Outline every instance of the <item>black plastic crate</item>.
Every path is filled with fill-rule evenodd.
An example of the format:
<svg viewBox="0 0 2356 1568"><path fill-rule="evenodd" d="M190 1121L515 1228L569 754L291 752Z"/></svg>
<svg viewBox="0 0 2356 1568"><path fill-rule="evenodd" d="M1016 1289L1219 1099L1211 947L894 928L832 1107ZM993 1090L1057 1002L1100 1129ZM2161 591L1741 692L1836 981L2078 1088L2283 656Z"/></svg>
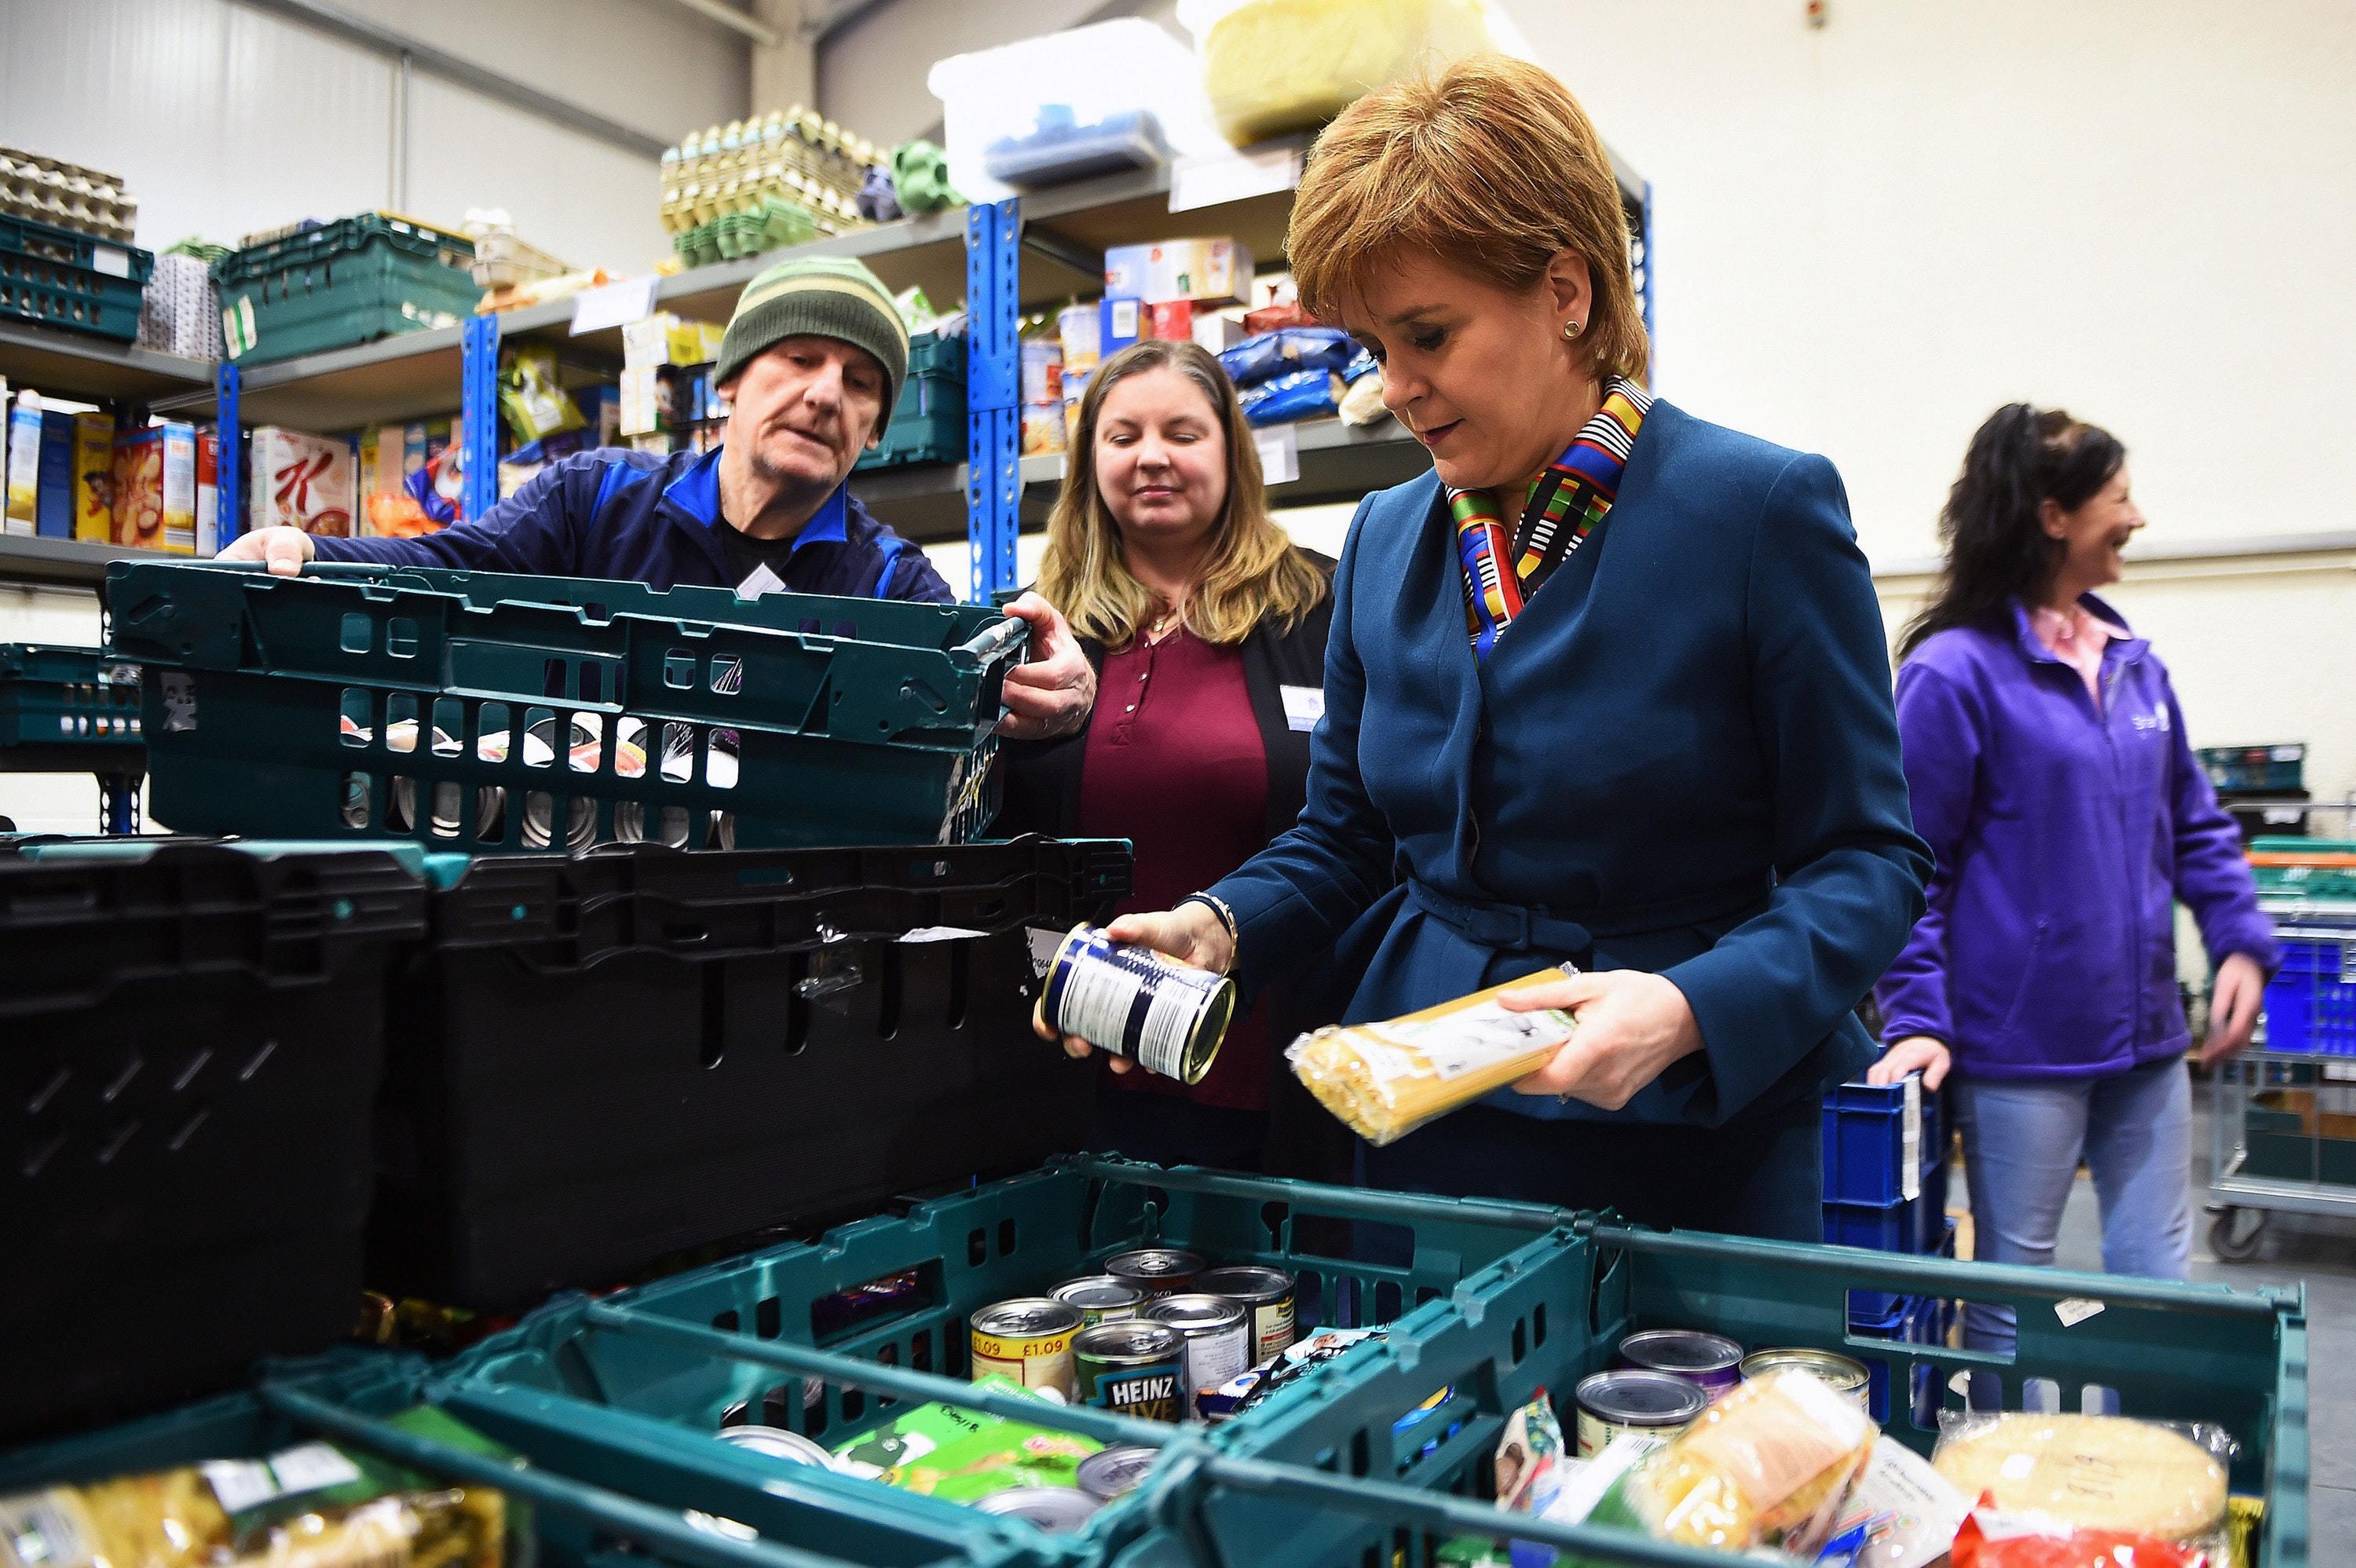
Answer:
<svg viewBox="0 0 2356 1568"><path fill-rule="evenodd" d="M395 944L423 935L426 895L414 854L304 845L34 839L0 842L0 1254L16 1263L0 1305L0 1442L120 1415L230 1385L257 1356L318 1349L348 1335L358 1312L372 1166L370 1113L382 1061L384 979Z"/></svg>
<svg viewBox="0 0 2356 1568"><path fill-rule="evenodd" d="M431 936L394 985L370 1273L379 1287L493 1312L529 1307L560 1285L611 1285L680 1251L868 1212L894 1193L1027 1168L1078 1146L1087 1132L1094 1074L1030 1032L1036 985L1027 926L1064 927L1100 913L1130 882L1127 844L1030 839L923 848L706 851L619 846L573 857L436 857Z"/></svg>

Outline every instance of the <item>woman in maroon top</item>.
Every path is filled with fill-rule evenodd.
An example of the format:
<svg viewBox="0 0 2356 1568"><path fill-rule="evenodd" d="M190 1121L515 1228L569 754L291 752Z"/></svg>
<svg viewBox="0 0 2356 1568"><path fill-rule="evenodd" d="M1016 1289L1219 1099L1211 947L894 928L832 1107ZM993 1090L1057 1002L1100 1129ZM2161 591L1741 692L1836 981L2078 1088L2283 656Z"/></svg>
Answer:
<svg viewBox="0 0 2356 1568"><path fill-rule="evenodd" d="M1213 356L1194 344L1146 340L1101 364L1082 402L1037 587L1066 616L1099 677L1098 700L1086 730L1065 740L1008 744L1001 830L1129 838L1135 846L1134 890L1119 912L1163 909L1241 866L1292 824L1304 803L1310 734L1320 714L1333 561L1295 547L1269 516L1258 455L1233 388ZM1145 1073L1102 1069L1096 1147L1149 1159L1347 1180L1348 1140L1283 1071L1279 1047L1317 1018L1313 987L1281 1003L1264 1001L1233 1023L1210 1073L1192 1089Z"/></svg>

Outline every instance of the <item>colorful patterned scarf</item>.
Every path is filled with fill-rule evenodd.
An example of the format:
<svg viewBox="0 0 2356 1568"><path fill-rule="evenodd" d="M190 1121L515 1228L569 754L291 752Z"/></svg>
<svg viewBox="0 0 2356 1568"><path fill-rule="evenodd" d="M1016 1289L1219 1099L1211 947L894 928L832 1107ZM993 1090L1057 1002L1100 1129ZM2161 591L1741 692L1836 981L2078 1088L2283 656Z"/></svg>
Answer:
<svg viewBox="0 0 2356 1568"><path fill-rule="evenodd" d="M1575 550L1612 508L1627 459L1653 399L1627 379L1612 377L1606 384L1601 406L1560 455L1524 486L1518 526L1508 534L1502 495L1496 490L1449 490L1465 580L1469 630L1477 660L1485 660L1502 634L1556 569ZM1499 568L1510 560L1512 571Z"/></svg>

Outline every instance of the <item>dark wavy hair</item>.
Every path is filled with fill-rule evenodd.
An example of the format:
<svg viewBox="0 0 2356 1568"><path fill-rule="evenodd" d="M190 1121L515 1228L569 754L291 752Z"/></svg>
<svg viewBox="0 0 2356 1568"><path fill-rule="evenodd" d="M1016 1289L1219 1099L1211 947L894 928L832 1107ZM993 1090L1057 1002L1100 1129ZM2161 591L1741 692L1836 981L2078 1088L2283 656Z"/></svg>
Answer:
<svg viewBox="0 0 2356 1568"><path fill-rule="evenodd" d="M2063 511L2074 510L2101 492L2125 464L2126 447L2110 433L2057 409L2040 411L2024 402L1998 408L1976 432L1940 517L1940 536L1947 552L1936 592L1928 605L1911 622L1900 645L1901 661L1929 636L1959 625L1999 629L2009 622L2014 600L2038 603L2051 588L2067 547L2043 531L2040 505L2050 498Z"/></svg>

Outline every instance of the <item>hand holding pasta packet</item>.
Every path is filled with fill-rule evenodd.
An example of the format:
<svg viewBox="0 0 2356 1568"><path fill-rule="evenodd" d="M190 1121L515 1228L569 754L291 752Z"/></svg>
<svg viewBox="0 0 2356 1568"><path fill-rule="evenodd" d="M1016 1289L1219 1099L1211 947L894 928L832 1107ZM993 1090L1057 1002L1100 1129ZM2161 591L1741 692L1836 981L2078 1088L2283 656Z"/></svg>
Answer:
<svg viewBox="0 0 2356 1568"><path fill-rule="evenodd" d="M1557 1008L1514 1012L1500 1005L1498 998L1516 990L1558 983L1571 968L1548 969L1387 1022L1319 1029L1296 1040L1286 1052L1296 1076L1320 1103L1370 1143L1386 1146L1429 1122L1525 1078L1546 1065L1578 1028L1569 1012Z"/></svg>

